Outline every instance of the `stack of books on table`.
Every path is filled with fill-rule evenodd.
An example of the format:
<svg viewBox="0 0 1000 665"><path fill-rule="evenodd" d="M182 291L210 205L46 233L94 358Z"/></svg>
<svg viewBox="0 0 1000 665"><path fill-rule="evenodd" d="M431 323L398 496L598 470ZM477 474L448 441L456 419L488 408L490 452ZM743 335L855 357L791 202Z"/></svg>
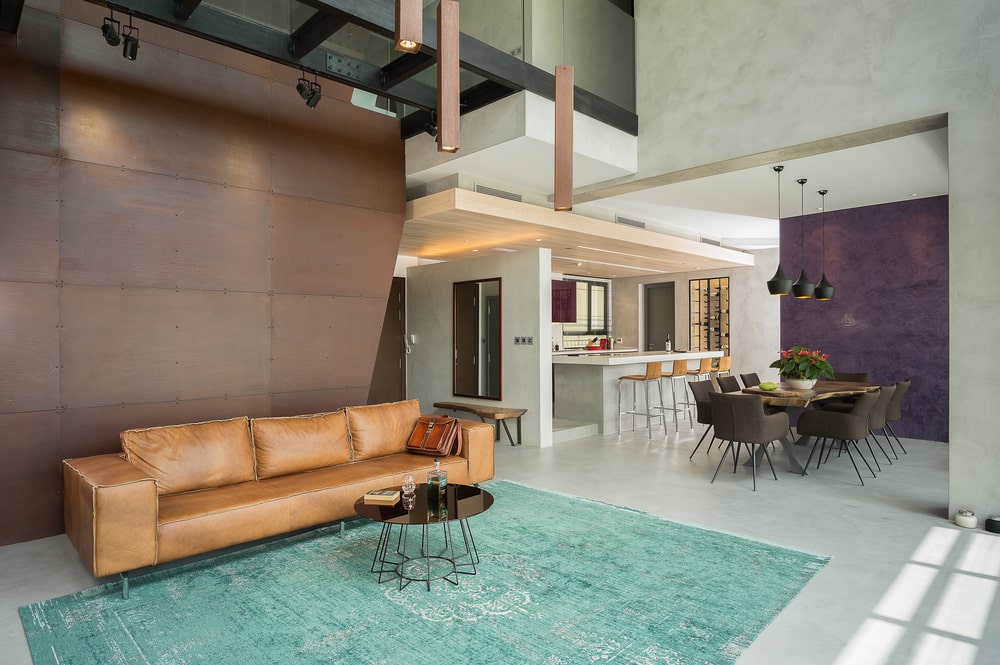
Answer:
<svg viewBox="0 0 1000 665"><path fill-rule="evenodd" d="M366 493L363 498L364 504L389 505L394 505L399 501L400 495L400 490L384 489L373 490Z"/></svg>

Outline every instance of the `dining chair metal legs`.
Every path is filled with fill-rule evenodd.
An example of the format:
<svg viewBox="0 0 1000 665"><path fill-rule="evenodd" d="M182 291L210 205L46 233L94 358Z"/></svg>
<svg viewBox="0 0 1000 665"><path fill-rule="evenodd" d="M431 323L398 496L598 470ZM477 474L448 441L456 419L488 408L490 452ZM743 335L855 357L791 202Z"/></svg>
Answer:
<svg viewBox="0 0 1000 665"><path fill-rule="evenodd" d="M705 431L699 440L697 444L690 455L689 454L689 459L692 459L694 455L710 431L713 431L713 425L708 425ZM714 433L706 450L706 454L710 453L712 442L714 444L715 436Z"/></svg>
<svg viewBox="0 0 1000 665"><path fill-rule="evenodd" d="M908 454L906 450L903 446L898 436L892 427L891 423L887 423L886 426L888 430L896 440L904 454ZM891 447L891 442L890 445Z"/></svg>
<svg viewBox="0 0 1000 665"><path fill-rule="evenodd" d="M741 443L737 442L734 450L734 442L729 441L721 459L709 484L713 484L717 476L718 472L730 451L733 453L733 473L735 474L738 467L739 456L742 446L746 445L748 453L753 461L752 465L753 491L756 490L757 467L758 461L753 449L753 445L761 445L766 459L775 481L778 480L766 445L762 444Z"/></svg>
<svg viewBox="0 0 1000 665"><path fill-rule="evenodd" d="M864 486L864 481L850 447L853 445L855 451L872 475L873 478L877 477L875 472L870 465L858 446L858 441L854 440L839 440L839 445L838 458L842 451L846 451L862 486ZM803 469L802 475L804 476L816 450L819 446L819 453L816 468L818 469L821 463L825 463L828 459L834 448L834 441L829 441L829 447L826 446L828 438L817 438L813 445ZM823 459L824 448L826 448L826 458Z"/></svg>

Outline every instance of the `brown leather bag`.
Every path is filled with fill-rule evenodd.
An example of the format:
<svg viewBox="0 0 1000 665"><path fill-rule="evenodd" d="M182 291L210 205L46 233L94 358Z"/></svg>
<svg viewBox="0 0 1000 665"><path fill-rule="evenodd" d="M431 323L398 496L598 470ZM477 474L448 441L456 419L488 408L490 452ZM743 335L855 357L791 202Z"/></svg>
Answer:
<svg viewBox="0 0 1000 665"><path fill-rule="evenodd" d="M428 455L439 456L460 455L462 443L459 433L460 427L458 419L450 416L420 416L407 442L407 452Z"/></svg>

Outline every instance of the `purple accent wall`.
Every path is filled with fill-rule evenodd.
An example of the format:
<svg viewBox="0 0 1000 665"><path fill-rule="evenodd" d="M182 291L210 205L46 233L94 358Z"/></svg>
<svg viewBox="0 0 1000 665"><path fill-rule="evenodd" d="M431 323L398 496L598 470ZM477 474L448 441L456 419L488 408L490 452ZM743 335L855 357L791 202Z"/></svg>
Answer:
<svg viewBox="0 0 1000 665"><path fill-rule="evenodd" d="M913 384L903 403L903 419L895 428L900 436L937 441L948 441L949 304L948 299L948 196L942 196L826 213L826 275L837 291L831 301L800 300L783 296L781 306L781 348L802 344L828 352L835 371L868 371L870 382L889 383L911 377ZM793 281L797 279L802 262L800 217L782 219L780 228L782 268ZM806 268L808 279L818 284L822 274L822 217L820 213L804 216Z"/></svg>

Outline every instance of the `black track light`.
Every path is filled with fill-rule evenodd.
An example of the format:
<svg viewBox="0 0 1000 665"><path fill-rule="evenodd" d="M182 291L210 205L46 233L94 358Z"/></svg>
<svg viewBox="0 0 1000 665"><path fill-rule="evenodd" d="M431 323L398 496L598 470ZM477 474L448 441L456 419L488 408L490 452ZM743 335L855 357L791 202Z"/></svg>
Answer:
<svg viewBox="0 0 1000 665"><path fill-rule="evenodd" d="M297 92L303 100L308 100L311 94L310 83L304 78L299 78L296 87Z"/></svg>
<svg viewBox="0 0 1000 665"><path fill-rule="evenodd" d="M314 81L310 87L310 94L306 101L306 105L313 110L318 104L322 96L320 83Z"/></svg>
<svg viewBox="0 0 1000 665"><path fill-rule="evenodd" d="M139 29L134 27L132 21L132 17L130 14L129 19L129 24L123 29L123 47L122 54L125 59L132 61L136 60L139 43L137 35Z"/></svg>
<svg viewBox="0 0 1000 665"><path fill-rule="evenodd" d="M114 19L113 14L113 10L111 10L111 15L105 18L101 30L103 35L108 45L114 47L121 44L120 32L121 28L120 22Z"/></svg>

